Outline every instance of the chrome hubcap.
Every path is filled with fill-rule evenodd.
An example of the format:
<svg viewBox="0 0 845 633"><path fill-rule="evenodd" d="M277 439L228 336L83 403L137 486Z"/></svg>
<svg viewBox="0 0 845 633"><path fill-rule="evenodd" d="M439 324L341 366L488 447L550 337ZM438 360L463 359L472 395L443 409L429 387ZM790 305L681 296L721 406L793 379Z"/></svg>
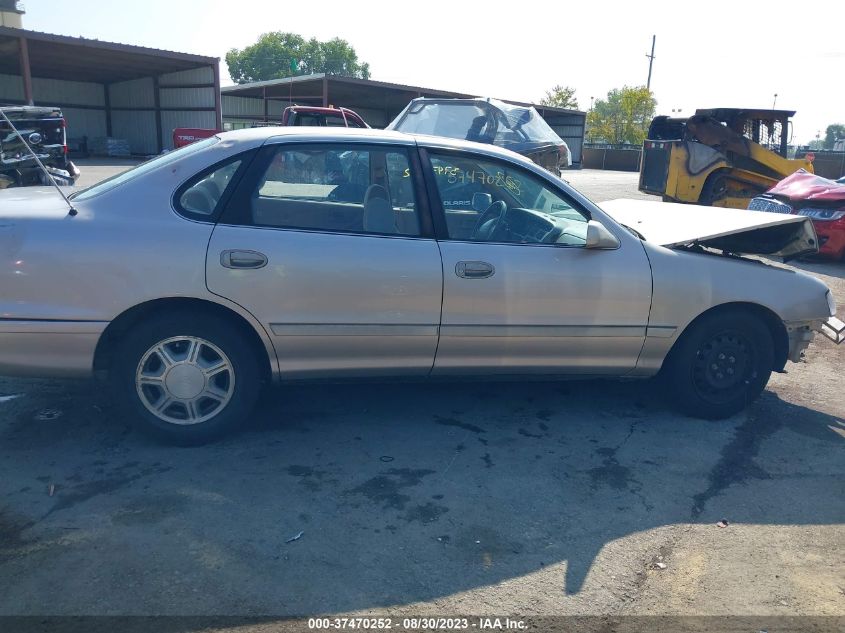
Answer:
<svg viewBox="0 0 845 633"><path fill-rule="evenodd" d="M153 346L143 355L136 372L136 390L144 406L159 419L169 423L183 425L195 424L207 421L222 411L230 400L234 392L235 378L231 362L221 349L206 340L191 336L178 336L161 341Z"/></svg>

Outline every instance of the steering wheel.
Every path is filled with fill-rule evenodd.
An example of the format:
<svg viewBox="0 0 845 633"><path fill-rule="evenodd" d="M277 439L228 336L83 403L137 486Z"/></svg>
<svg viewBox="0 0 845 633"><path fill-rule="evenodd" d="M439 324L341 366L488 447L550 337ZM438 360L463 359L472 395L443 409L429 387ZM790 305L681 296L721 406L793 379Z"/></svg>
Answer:
<svg viewBox="0 0 845 633"><path fill-rule="evenodd" d="M507 204L503 201L499 200L490 205L478 218L471 234L470 240L485 241L490 240L497 230L503 221L507 212Z"/></svg>

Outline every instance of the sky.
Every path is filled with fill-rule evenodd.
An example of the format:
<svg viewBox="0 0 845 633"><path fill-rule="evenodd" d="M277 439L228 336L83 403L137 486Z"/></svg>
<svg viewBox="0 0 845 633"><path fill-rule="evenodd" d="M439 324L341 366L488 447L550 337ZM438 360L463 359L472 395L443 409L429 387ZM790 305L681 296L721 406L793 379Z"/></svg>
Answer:
<svg viewBox="0 0 845 633"><path fill-rule="evenodd" d="M610 0L570 3L561 1L407 2L313 0L297 6L296 1L152 0L141 2L90 0L26 0L23 28L48 32L220 57L222 84L231 84L224 59L227 50L248 46L266 31L288 31L319 39L346 38L371 69L371 79L535 103L556 84L574 86L581 109L589 110L591 98L605 98L609 90L627 85L646 85L652 34L657 36L651 87L658 102L658 114L692 115L697 107L772 107L776 97L777 109L795 110L792 143L807 144L832 123L845 123L845 38L841 35L842 0L819 0L805 4L732 0L702 3L684 0L639 2Z"/></svg>

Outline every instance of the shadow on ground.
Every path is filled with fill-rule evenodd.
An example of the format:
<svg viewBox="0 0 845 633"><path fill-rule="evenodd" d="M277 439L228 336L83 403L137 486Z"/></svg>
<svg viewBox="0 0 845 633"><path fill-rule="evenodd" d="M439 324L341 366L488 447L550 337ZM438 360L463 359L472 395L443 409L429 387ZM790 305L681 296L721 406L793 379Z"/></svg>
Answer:
<svg viewBox="0 0 845 633"><path fill-rule="evenodd" d="M842 441L843 420L765 395L746 414L725 422L704 422L678 416L665 407L654 384L614 382L318 385L287 388L265 397L251 430L207 447L184 449L157 446L125 427L98 391L87 384L16 381L26 393L0 410L0 614L72 614L299 615L340 612L429 601L559 566L549 589L564 597L582 591L599 550L617 539L669 524L719 521L724 511L723 494L729 487L767 480L753 503L729 507L732 522L764 524L829 524L843 519L836 486L818 484L838 477L833 456ZM633 574L650 561L641 559L618 571Z"/></svg>

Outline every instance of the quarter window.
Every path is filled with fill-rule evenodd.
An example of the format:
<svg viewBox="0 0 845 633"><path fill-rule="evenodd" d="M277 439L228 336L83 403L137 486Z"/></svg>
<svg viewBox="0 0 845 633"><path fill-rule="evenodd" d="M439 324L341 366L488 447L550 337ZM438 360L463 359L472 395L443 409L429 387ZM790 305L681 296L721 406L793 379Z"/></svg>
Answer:
<svg viewBox="0 0 845 633"><path fill-rule="evenodd" d="M585 246L588 218L556 190L530 172L503 162L462 154L431 154L432 173L440 195L449 238L454 240L530 244L557 244L567 246Z"/></svg>
<svg viewBox="0 0 845 633"><path fill-rule="evenodd" d="M419 215L407 152L403 149L349 145L289 146L281 145L271 148L267 165L249 199L250 220L253 225L322 231L414 236L420 235Z"/></svg>
<svg viewBox="0 0 845 633"><path fill-rule="evenodd" d="M178 206L180 210L191 216L204 217L211 216L217 208L223 195L241 164L241 158L229 162L209 172L205 172L183 187L178 198Z"/></svg>

